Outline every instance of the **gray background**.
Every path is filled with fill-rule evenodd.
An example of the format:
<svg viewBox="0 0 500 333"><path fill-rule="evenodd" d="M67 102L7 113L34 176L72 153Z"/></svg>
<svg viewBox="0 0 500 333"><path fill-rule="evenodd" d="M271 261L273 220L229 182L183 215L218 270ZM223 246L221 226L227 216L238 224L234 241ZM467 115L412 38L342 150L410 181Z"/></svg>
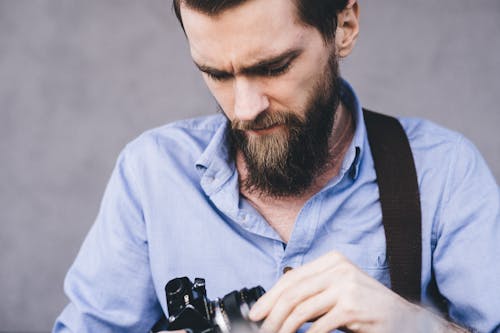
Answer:
<svg viewBox="0 0 500 333"><path fill-rule="evenodd" d="M48 331L66 301L62 290L63 278L96 214L103 190L117 155L124 144L146 129L177 119L215 112L215 105L191 63L185 41L170 9L170 0L0 0L0 331ZM375 1L363 0L361 8L362 27L360 40L354 53L342 66L343 74L356 88L364 105L391 114L425 117L463 133L480 148L498 181L500 177L499 95L500 89L500 0L383 0Z"/></svg>

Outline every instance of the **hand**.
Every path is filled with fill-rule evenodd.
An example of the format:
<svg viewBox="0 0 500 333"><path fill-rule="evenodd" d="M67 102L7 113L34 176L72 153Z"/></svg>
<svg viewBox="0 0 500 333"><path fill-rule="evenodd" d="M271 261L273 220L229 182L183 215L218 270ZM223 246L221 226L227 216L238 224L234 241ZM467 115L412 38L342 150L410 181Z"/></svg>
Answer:
<svg viewBox="0 0 500 333"><path fill-rule="evenodd" d="M261 327L261 332L276 333L290 333L295 332L306 322L315 320L307 333L328 332L337 329L343 329L352 332L440 332L435 328L441 328L446 322L427 311L407 301L359 269L338 252L331 252L301 267L291 270L282 277L273 288L260 298L250 311L250 318L255 321L265 319Z"/></svg>
<svg viewBox="0 0 500 333"><path fill-rule="evenodd" d="M213 329L201 330L184 329L184 330L166 331L160 331L156 333L208 333L213 332Z"/></svg>

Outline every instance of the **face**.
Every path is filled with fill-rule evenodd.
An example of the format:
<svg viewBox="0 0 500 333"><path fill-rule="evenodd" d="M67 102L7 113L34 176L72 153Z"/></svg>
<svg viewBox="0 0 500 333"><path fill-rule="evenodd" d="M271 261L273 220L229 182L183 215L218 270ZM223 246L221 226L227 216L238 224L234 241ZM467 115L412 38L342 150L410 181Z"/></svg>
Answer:
<svg viewBox="0 0 500 333"><path fill-rule="evenodd" d="M231 124L231 137L234 148L243 154L248 172L248 176L243 185L250 189L274 196L299 195L305 191L325 163L328 156L328 138L331 132L333 117L338 101L336 85L338 74L333 45L325 43L321 35L316 29L304 25L298 20L293 2L286 0L252 0L212 17L181 6L181 12L193 59L203 74L204 80Z"/></svg>

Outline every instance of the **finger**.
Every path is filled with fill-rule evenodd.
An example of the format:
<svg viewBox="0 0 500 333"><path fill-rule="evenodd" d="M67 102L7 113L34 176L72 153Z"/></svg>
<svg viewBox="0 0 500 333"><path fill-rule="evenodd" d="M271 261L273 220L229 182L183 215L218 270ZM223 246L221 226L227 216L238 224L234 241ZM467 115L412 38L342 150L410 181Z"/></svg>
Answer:
<svg viewBox="0 0 500 333"><path fill-rule="evenodd" d="M328 253L313 261L291 271L282 276L275 286L274 286L255 303L249 314L250 318L255 321L261 320L268 315L270 311L274 306L277 300L284 291L292 288L297 285L300 281L304 280L312 276L315 276L329 269L345 259L340 253L335 251Z"/></svg>
<svg viewBox="0 0 500 333"><path fill-rule="evenodd" d="M309 298L294 308L292 312L286 319L282 325L278 333L286 333L295 332L305 323L313 320L315 321L335 307L338 300L339 294L336 288L329 288L320 293Z"/></svg>
<svg viewBox="0 0 500 333"><path fill-rule="evenodd" d="M328 332L348 326L348 319L341 309L340 307L334 307L331 310L314 322L306 332L307 333L323 333Z"/></svg>
<svg viewBox="0 0 500 333"><path fill-rule="evenodd" d="M280 295L275 304L272 308L262 325L263 331L272 332L277 332L284 322L290 315L296 307L315 295L322 292L329 287L331 283L330 279L331 271L327 271L318 275L302 281L296 285Z"/></svg>

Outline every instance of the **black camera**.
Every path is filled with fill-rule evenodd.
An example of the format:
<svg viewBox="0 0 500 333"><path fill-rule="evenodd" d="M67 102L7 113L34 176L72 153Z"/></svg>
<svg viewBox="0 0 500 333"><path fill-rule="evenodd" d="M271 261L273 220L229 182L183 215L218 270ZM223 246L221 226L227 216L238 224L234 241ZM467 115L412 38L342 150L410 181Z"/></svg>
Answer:
<svg viewBox="0 0 500 333"><path fill-rule="evenodd" d="M205 280L201 278L196 278L194 284L186 277L171 279L165 286L165 290L169 315L168 322L168 330L174 330L189 329L194 332L213 333L248 333L257 332L259 324L248 320L248 314L251 307L266 291L260 286L249 289L244 288L239 291L230 292L221 299L218 298L213 301L209 300L206 295Z"/></svg>

